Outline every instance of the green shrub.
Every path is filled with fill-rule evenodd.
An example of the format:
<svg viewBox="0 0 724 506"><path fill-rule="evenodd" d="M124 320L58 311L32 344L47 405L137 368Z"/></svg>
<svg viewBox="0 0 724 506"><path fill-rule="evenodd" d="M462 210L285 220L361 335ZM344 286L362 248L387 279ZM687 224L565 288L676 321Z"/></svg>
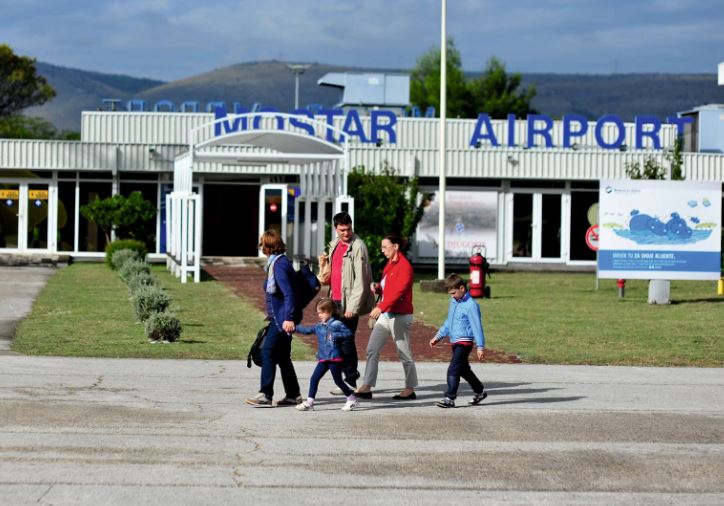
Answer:
<svg viewBox="0 0 724 506"><path fill-rule="evenodd" d="M154 284L149 286L140 286L132 295L135 313L139 321L146 321L153 312L163 312L168 308L170 301L168 294L159 287Z"/></svg>
<svg viewBox="0 0 724 506"><path fill-rule="evenodd" d="M116 270L120 269L127 261L133 260L138 261L143 261L139 256L137 251L129 249L122 249L116 251L112 254L111 259L110 267Z"/></svg>
<svg viewBox="0 0 724 506"><path fill-rule="evenodd" d="M114 266L112 259L115 252L124 249L132 250L136 252L140 260L145 260L148 251L145 243L139 240L131 239L119 239L107 244L105 250L105 257L107 265L116 270L120 266Z"/></svg>
<svg viewBox="0 0 724 506"><path fill-rule="evenodd" d="M153 286L157 285L157 281L149 272L142 271L132 273L127 281L127 284L131 292L134 293L142 286Z"/></svg>
<svg viewBox="0 0 724 506"><path fill-rule="evenodd" d="M181 322L176 315L165 311L152 313L145 322L145 333L149 340L174 342L179 338L182 330Z"/></svg>
<svg viewBox="0 0 724 506"><path fill-rule="evenodd" d="M127 283L134 274L141 272L150 273L150 268L147 263L142 261L132 260L127 261L119 268L118 273L122 280Z"/></svg>

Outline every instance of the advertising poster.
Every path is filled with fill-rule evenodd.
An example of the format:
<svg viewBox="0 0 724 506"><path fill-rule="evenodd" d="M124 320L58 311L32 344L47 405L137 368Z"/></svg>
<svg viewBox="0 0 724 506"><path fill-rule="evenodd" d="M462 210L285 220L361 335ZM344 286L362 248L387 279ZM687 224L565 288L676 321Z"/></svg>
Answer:
<svg viewBox="0 0 724 506"><path fill-rule="evenodd" d="M602 180L600 186L600 201L598 270L600 278L685 280L715 280L720 278L721 262L721 184L706 182L633 180Z"/></svg>
<svg viewBox="0 0 724 506"><path fill-rule="evenodd" d="M468 263L473 246L483 246L483 253L490 262L496 255L497 192L489 191L446 191L446 214L445 249L446 261L452 263ZM417 260L436 262L438 257L438 241L439 207L438 192L433 192L434 197L425 211L423 218L419 223L416 234Z"/></svg>

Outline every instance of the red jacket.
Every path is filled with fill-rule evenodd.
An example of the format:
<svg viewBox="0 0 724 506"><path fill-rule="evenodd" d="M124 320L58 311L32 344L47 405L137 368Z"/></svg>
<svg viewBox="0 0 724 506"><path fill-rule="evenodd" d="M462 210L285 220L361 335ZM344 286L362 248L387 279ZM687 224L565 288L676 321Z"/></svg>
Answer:
<svg viewBox="0 0 724 506"><path fill-rule="evenodd" d="M412 299L414 270L407 259L402 253L398 252L396 261L389 260L385 266L383 272L383 278L385 282L382 298L377 306L381 311L402 314L413 314L413 310Z"/></svg>

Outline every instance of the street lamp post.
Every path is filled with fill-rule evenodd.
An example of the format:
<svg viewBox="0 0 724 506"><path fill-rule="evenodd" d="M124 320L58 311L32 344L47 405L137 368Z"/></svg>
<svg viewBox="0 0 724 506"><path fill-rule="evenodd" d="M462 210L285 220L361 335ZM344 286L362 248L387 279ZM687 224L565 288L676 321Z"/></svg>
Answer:
<svg viewBox="0 0 724 506"><path fill-rule="evenodd" d="M308 64L287 64L287 67L291 70L295 77L295 84L294 107L295 110L299 108L299 76L305 72L305 70L312 66Z"/></svg>
<svg viewBox="0 0 724 506"><path fill-rule="evenodd" d="M440 110L439 133L439 181L438 202L439 214L438 259L438 279L442 280L445 276L445 218L446 208L445 204L446 178L446 169L445 165L446 161L446 0L442 0L441 19L441 48L440 71Z"/></svg>

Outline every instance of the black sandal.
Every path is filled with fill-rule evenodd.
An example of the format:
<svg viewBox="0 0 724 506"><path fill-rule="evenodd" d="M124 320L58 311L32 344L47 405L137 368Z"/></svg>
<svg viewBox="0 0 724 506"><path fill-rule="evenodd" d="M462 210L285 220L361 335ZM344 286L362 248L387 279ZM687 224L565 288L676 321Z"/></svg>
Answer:
<svg viewBox="0 0 724 506"><path fill-rule="evenodd" d="M412 393L406 396L402 396L398 394L394 396L393 397L394 400L412 400L416 399L416 393L413 391Z"/></svg>

